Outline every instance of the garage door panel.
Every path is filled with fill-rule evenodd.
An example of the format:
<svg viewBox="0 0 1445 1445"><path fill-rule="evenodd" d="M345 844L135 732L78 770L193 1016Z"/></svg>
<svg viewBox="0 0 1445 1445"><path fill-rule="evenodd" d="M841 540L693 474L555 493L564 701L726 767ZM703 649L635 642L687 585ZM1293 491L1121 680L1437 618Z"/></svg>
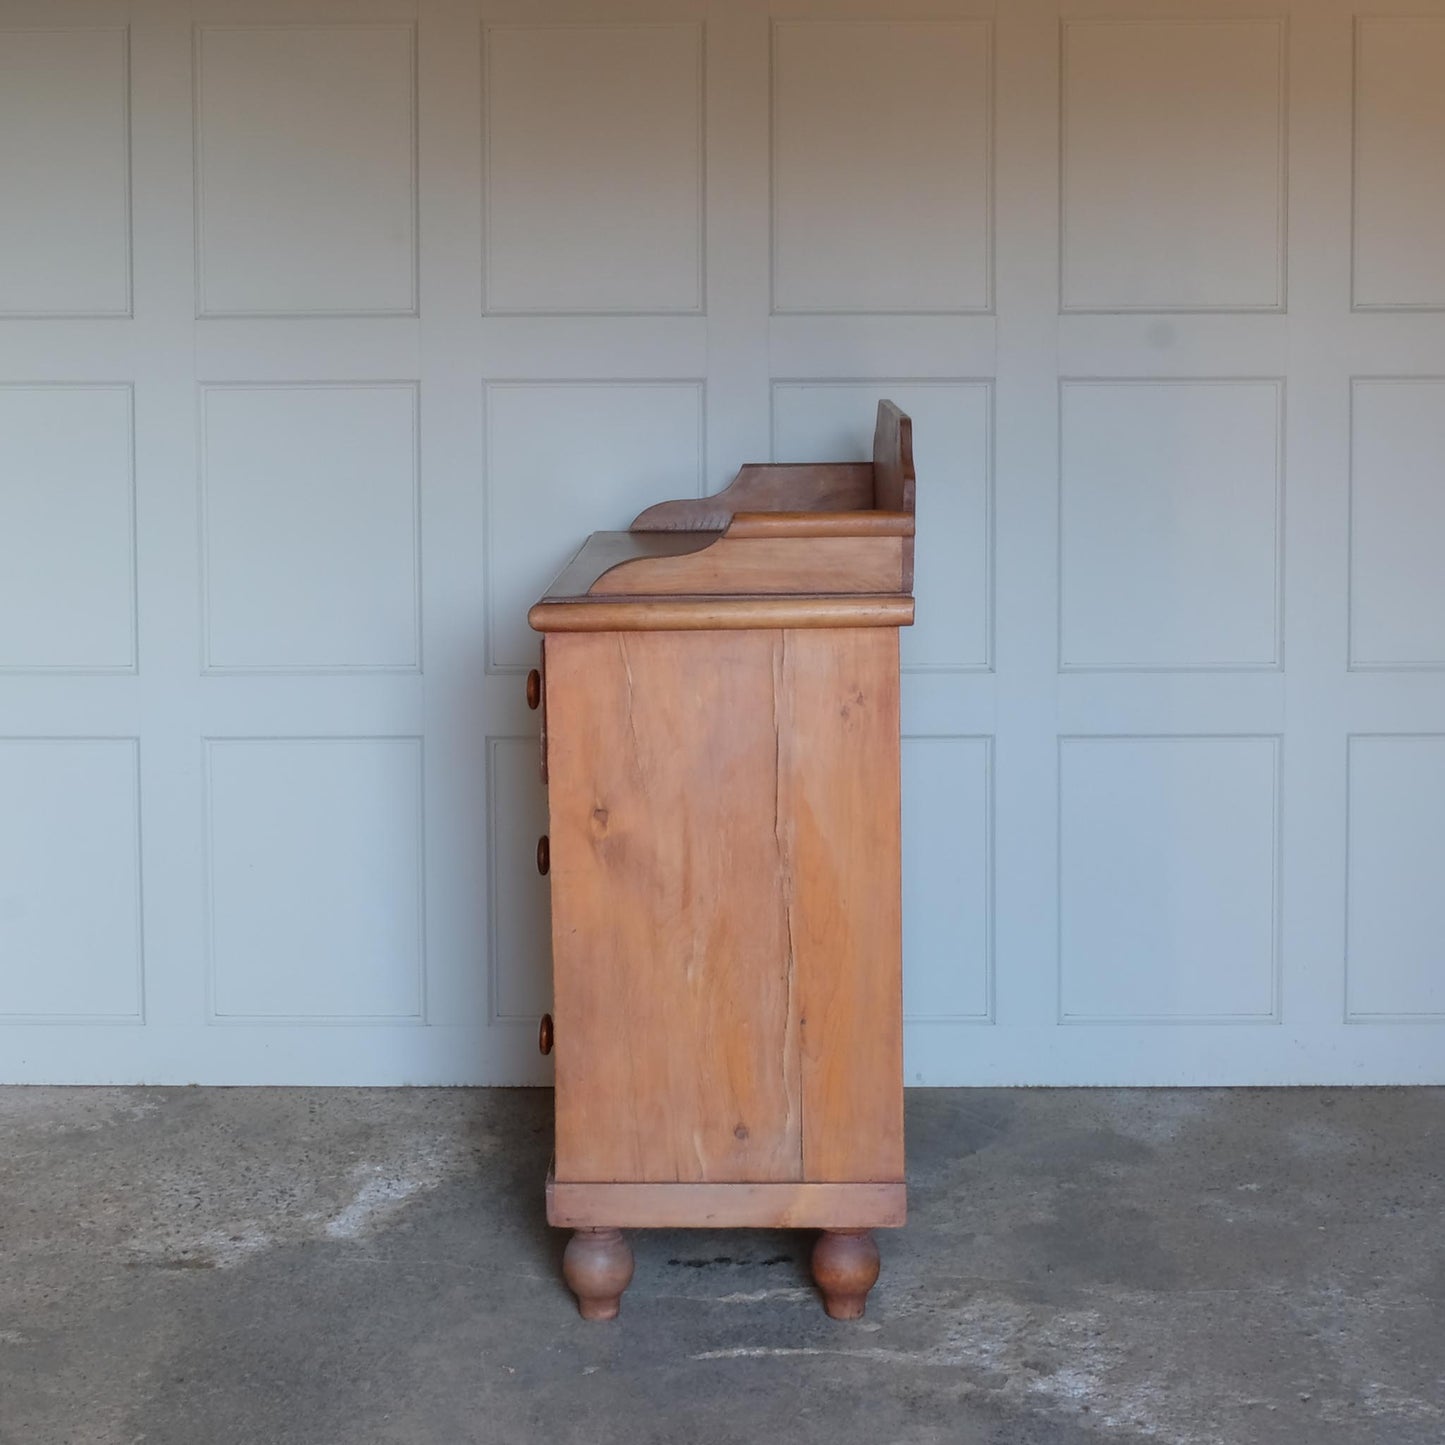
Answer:
<svg viewBox="0 0 1445 1445"><path fill-rule="evenodd" d="M540 653L525 610L591 529L621 527L653 501L716 491L746 462L866 459L881 396L913 415L919 488L916 625L902 635L905 1077L919 1085L1445 1082L1439 910L1445 681L1445 261L1441 261L1444 0L1376 16L1304 0L1249 14L1232 0L932 0L923 8L713 0L0 0L0 904L0 1077L55 1082L545 1084L535 1016L550 1003L549 886L533 862L547 806L521 681Z"/></svg>

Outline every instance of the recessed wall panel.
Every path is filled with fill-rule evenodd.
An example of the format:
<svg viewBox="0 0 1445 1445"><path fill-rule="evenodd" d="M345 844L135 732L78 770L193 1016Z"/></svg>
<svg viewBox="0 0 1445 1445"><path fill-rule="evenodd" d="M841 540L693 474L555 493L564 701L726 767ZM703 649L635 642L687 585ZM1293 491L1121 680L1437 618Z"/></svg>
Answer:
<svg viewBox="0 0 1445 1445"><path fill-rule="evenodd" d="M1061 397L1061 664L1064 669L1269 668L1279 664L1280 523L1282 484L1280 385L1272 380L1204 382L1122 381L1065 383Z"/></svg>
<svg viewBox="0 0 1445 1445"><path fill-rule="evenodd" d="M128 32L120 27L0 31L0 293L0 316L123 316L131 306Z"/></svg>
<svg viewBox="0 0 1445 1445"><path fill-rule="evenodd" d="M321 738L313 739L212 739L206 745L208 910L213 1018L228 1019L366 1020L418 1018L422 1011L423 948L422 749L417 738Z"/></svg>
<svg viewBox="0 0 1445 1445"><path fill-rule="evenodd" d="M207 663L214 670L302 670L415 669L419 664L417 394L413 385L207 386L201 394L203 522Z"/></svg>
<svg viewBox="0 0 1445 1445"><path fill-rule="evenodd" d="M1445 1017L1445 834L1445 736L1356 736L1349 740L1347 1013L1350 1019Z"/></svg>
<svg viewBox="0 0 1445 1445"><path fill-rule="evenodd" d="M884 397L895 401L913 418L918 520L915 561L916 622L900 634L903 666L916 670L983 670L991 665L991 385L987 382L777 382L773 390L774 461L782 462L820 461L871 461L877 402Z"/></svg>
<svg viewBox="0 0 1445 1445"><path fill-rule="evenodd" d="M992 860L991 755L989 739L968 737L905 737L902 743L904 1011L908 1021L987 1020L991 1016Z"/></svg>
<svg viewBox="0 0 1445 1445"><path fill-rule="evenodd" d="M1354 303L1359 308L1445 309L1445 167L1440 162L1445 146L1445 15L1429 17L1370 17L1357 19L1354 133Z"/></svg>
<svg viewBox="0 0 1445 1445"><path fill-rule="evenodd" d="M1284 23L1276 19L1066 20L1062 30L1062 302L1064 310L1269 310L1284 306Z"/></svg>
<svg viewBox="0 0 1445 1445"><path fill-rule="evenodd" d="M0 740L0 1017L12 1022L29 1019L138 1020L142 1012L141 875L137 745L133 739Z"/></svg>
<svg viewBox="0 0 1445 1445"><path fill-rule="evenodd" d="M702 310L703 188L702 29L696 25L488 26L484 36L486 71L486 304L494 312L696 312Z"/></svg>
<svg viewBox="0 0 1445 1445"><path fill-rule="evenodd" d="M129 671L136 663L134 496L131 389L126 386L0 386L0 671Z"/></svg>
<svg viewBox="0 0 1445 1445"><path fill-rule="evenodd" d="M489 776L492 974L494 1017L535 1022L551 1003L551 928L549 884L536 867L536 842L548 829L546 792L539 775L539 750L537 738L497 738L490 740L488 758Z"/></svg>
<svg viewBox="0 0 1445 1445"><path fill-rule="evenodd" d="M916 22L892 21L778 21L773 30L773 307L778 312L876 312L987 311L991 306L991 26L985 21Z"/></svg>
<svg viewBox="0 0 1445 1445"><path fill-rule="evenodd" d="M1350 531L1350 660L1355 667L1445 667L1445 379L1357 379L1352 388L1351 521Z"/></svg>
<svg viewBox="0 0 1445 1445"><path fill-rule="evenodd" d="M1065 1022L1271 1019L1276 1011L1278 804L1278 740L1271 737L1087 737L1060 741L1060 1019Z"/></svg>
<svg viewBox="0 0 1445 1445"><path fill-rule="evenodd" d="M703 475L703 390L698 383L512 382L487 386L486 493L490 666L520 670L534 666L541 637L526 625L527 610L593 530L624 530L639 511L662 499L700 495Z"/></svg>
<svg viewBox="0 0 1445 1445"><path fill-rule="evenodd" d="M416 311L416 114L414 32L409 25L202 27L196 39L196 184L199 311L203 315L406 314Z"/></svg>

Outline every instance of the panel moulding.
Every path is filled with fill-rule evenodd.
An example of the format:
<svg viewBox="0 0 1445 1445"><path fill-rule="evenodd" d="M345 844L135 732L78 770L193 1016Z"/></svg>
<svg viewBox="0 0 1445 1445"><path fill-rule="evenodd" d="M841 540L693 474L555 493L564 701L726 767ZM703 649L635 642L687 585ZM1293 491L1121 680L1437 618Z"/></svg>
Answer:
<svg viewBox="0 0 1445 1445"><path fill-rule="evenodd" d="M193 242L197 320L352 319L420 316L420 197L419 186L420 152L418 113L419 85L417 31L415 23L356 21L318 23L197 24L192 36L192 70ZM208 303L205 236L205 196L206 192L203 93L204 68L203 47L207 33L275 31L297 33L345 33L365 30L402 33L408 37L410 98L409 115L410 210L409 261L411 296L404 306L318 308L216 307Z"/></svg>
<svg viewBox="0 0 1445 1445"><path fill-rule="evenodd" d="M373 1027L377 1025L419 1027L429 1025L427 995L427 928L425 742L421 735L405 734L251 735L208 736L201 739L202 756L205 950L206 1025L219 1027L320 1026ZM418 924L416 947L416 1010L405 1014L348 1015L335 1014L228 1014L218 1011L217 949L215 941L213 759L216 750L231 745L271 745L344 746L356 744L408 744L415 756L417 812L416 893Z"/></svg>
<svg viewBox="0 0 1445 1445"><path fill-rule="evenodd" d="M1347 734L1345 753L1345 822L1343 891L1344 913L1341 983L1341 1020L1346 1026L1367 1025L1445 1025L1445 1011L1423 1010L1400 1012L1376 1012L1352 1009L1350 1004L1353 960L1350 946L1353 888L1353 827L1355 810L1352 797L1356 743L1364 742L1427 743L1445 744L1445 733L1413 732L1360 732Z"/></svg>
<svg viewBox="0 0 1445 1445"><path fill-rule="evenodd" d="M1439 386L1445 399L1445 375L1420 374L1416 375L1358 375L1350 377L1349 428L1347 477L1347 540L1346 632L1345 641L1347 670L1353 672L1445 672L1445 657L1385 660L1359 657L1354 643L1356 594L1355 543L1357 490L1355 472L1357 394L1363 387L1432 384Z"/></svg>
<svg viewBox="0 0 1445 1445"><path fill-rule="evenodd" d="M774 17L770 22L768 62L769 232L768 258L770 316L990 316L995 313L996 187L995 133L996 129L996 47L993 21L987 17L891 18L831 16L806 19ZM849 306L804 306L784 304L778 293L778 114L779 80L777 55L779 32L787 28L862 26L915 28L929 25L942 29L972 29L982 34L985 51L985 93L983 107L984 206L983 243L983 298L977 305L941 304L906 306L861 303Z"/></svg>
<svg viewBox="0 0 1445 1445"><path fill-rule="evenodd" d="M1288 227L1289 25L1286 17L1140 15L1125 17L1061 17L1059 24L1057 81L1058 147L1058 208L1059 230L1057 276L1060 314L1094 315L1170 314L1176 315L1284 313L1287 309L1288 279ZM1276 295L1267 302L1247 303L1191 304L1187 302L1152 302L1137 305L1069 302L1066 282L1069 235L1068 117L1067 94L1069 32L1074 29L1134 26L1216 26L1227 23L1268 27L1278 31L1277 158L1275 257Z"/></svg>
<svg viewBox="0 0 1445 1445"><path fill-rule="evenodd" d="M971 1026L996 1024L996 858L994 736L985 734L903 733L901 744L939 744L962 743L982 744L985 800L984 832L985 900L985 1007L983 1013L905 1014L903 1020L905 1027L963 1024Z"/></svg>
<svg viewBox="0 0 1445 1445"><path fill-rule="evenodd" d="M131 27L125 26L22 27L0 33L39 34L114 34L120 38L122 77L120 128L123 136L123 181L124 213L121 233L124 298L122 304L113 308L13 309L0 308L0 318L20 320L108 320L133 318L134 300L134 227Z"/></svg>
<svg viewBox="0 0 1445 1445"><path fill-rule="evenodd" d="M706 316L707 236L707 44L705 23L638 19L601 23L580 21L544 23L484 20L481 29L483 91L482 202L482 315L497 317L650 317ZM501 306L493 301L497 289L492 276L494 203L491 188L494 173L491 68L493 35L508 32L564 31L621 31L642 29L687 31L695 33L698 97L695 121L698 204L695 268L695 298L691 304L657 307L608 306L590 307Z"/></svg>
<svg viewBox="0 0 1445 1445"><path fill-rule="evenodd" d="M130 658L127 663L119 664L0 665L0 675L135 675L139 669L140 646L139 633L138 544L136 521L137 512L134 387L130 382L82 382L18 381L0 383L0 392L16 390L75 391L116 391L125 393L127 408L126 462L128 477L127 498L128 516L127 561L129 572L127 591Z"/></svg>
<svg viewBox="0 0 1445 1445"><path fill-rule="evenodd" d="M1056 551L1057 600L1056 607L1057 670L1061 674L1150 674L1284 671L1284 644L1286 497L1286 378L1243 374L1239 376L1060 376L1056 415L1059 437L1056 453L1058 464L1055 496L1058 521ZM1075 663L1065 660L1065 627L1064 442L1064 397L1069 390L1096 387L1169 387L1234 386L1268 385L1276 391L1276 442L1274 456L1274 502L1273 657L1262 661L1245 660L1203 663Z"/></svg>
<svg viewBox="0 0 1445 1445"><path fill-rule="evenodd" d="M0 737L0 747L33 744L128 744L132 779L133 815L133 844L136 863L134 883L134 902L136 922L134 979L136 1008L126 1013L97 1014L80 1011L61 1013L21 1013L0 1011L0 1025L104 1025L143 1026L146 1022L145 874L141 803L140 739L132 735L66 735L32 735Z"/></svg>
<svg viewBox="0 0 1445 1445"><path fill-rule="evenodd" d="M1266 733L1077 733L1058 735L1055 777L1056 848L1055 853L1055 897L1057 904L1055 955L1056 1023L1061 1026L1084 1027L1145 1024L1172 1028L1183 1025L1282 1025L1282 959L1283 943L1282 876L1283 735ZM1063 756L1068 745L1156 741L1184 742L1239 741L1268 741L1272 749L1272 827L1270 892L1272 913L1269 1010L1261 1013L1127 1014L1067 1014L1064 1002L1064 939L1066 927L1062 902L1064 890L1063 793Z"/></svg>
<svg viewBox="0 0 1445 1445"><path fill-rule="evenodd" d="M200 382L197 391L197 476L200 561L201 671L204 675L288 675L319 676L359 674L420 674L423 670L423 578L420 457L420 382L379 379L360 381L248 381ZM214 394L245 392L368 391L377 390L405 391L411 395L411 503L412 525L411 565L412 577L412 661L391 663L354 663L334 662L227 664L213 660L211 630L214 609L210 586L212 572L209 533L207 398Z"/></svg>

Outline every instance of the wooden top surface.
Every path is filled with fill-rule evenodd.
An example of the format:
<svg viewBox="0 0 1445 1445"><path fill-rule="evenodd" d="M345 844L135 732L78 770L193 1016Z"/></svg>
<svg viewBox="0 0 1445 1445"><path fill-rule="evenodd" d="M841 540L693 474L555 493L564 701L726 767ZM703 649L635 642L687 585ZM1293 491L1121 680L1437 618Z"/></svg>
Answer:
<svg viewBox="0 0 1445 1445"><path fill-rule="evenodd" d="M817 620L789 623L802 626L905 625L912 620L912 581L915 495L909 419L891 402L879 402L873 462L745 465L727 488L711 497L662 502L639 513L628 531L593 532L529 613L530 626L542 632L603 629L602 614L589 618L586 609L605 606L610 619L628 607L651 609L651 622L642 615L621 625L628 627L766 626L763 616L808 617L811 599L821 604Z"/></svg>
<svg viewBox="0 0 1445 1445"><path fill-rule="evenodd" d="M723 535L721 531L666 532L600 531L592 533L543 595L542 602L579 601L587 598L596 582L606 573L626 562L690 554L709 546Z"/></svg>

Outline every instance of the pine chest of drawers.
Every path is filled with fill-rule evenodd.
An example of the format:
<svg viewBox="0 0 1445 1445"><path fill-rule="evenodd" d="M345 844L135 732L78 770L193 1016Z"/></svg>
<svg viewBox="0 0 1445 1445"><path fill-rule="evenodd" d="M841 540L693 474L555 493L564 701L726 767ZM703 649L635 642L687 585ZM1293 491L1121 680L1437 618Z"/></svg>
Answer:
<svg viewBox="0 0 1445 1445"><path fill-rule="evenodd" d="M871 1229L905 1222L901 1041L898 627L911 623L914 486L909 418L880 402L872 463L745 467L719 495L651 507L624 533L594 533L528 617L544 636L542 669L529 680L529 701L541 706L550 827L537 860L550 879L554 1006L542 1026L542 1048L556 1052L556 1153L547 1188L548 1220L573 1230L563 1270L587 1318L612 1318L634 1268L625 1227L792 1227L820 1229L812 1269L830 1315L857 1318L879 1270Z"/></svg>

